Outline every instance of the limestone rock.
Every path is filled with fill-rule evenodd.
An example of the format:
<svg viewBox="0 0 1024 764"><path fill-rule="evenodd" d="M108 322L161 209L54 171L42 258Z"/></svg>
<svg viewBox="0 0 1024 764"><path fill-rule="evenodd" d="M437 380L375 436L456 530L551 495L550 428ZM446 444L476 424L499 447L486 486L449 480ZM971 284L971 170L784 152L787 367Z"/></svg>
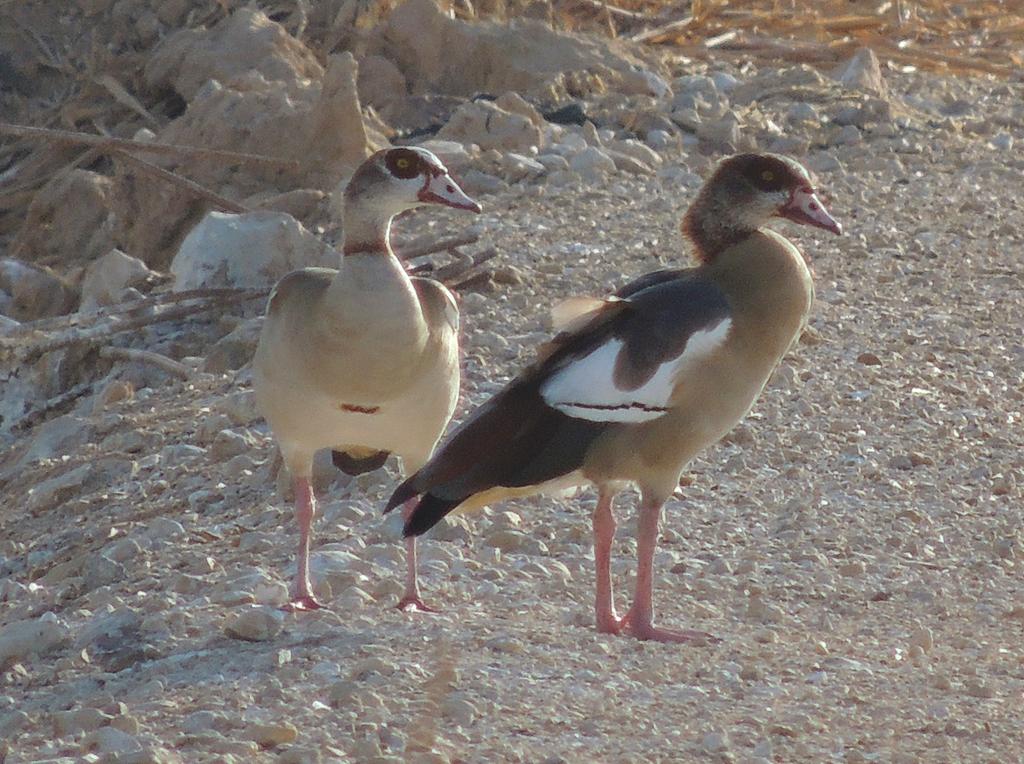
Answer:
<svg viewBox="0 0 1024 764"><path fill-rule="evenodd" d="M184 290L202 287L263 287L273 285L288 272L302 267L334 264L336 256L329 247L290 216L282 213L260 211L243 215L210 212L186 237L171 264L171 271L175 278L174 290Z"/></svg>
<svg viewBox="0 0 1024 764"><path fill-rule="evenodd" d="M887 91L886 85L881 72L879 61L874 51L869 48L860 48L851 59L842 64L833 71L832 76L847 88L867 91L883 97Z"/></svg>
<svg viewBox="0 0 1024 764"><path fill-rule="evenodd" d="M462 105L436 136L441 139L477 144L484 150L493 148L508 151L528 151L531 147L540 145L542 138L541 130L527 117L520 114L509 112L488 101L477 101Z"/></svg>
<svg viewBox="0 0 1024 764"><path fill-rule="evenodd" d="M569 162L571 169L578 173L586 180L591 182L599 180L603 175L615 173L616 169L615 161L598 147L590 146L571 158Z"/></svg>
<svg viewBox="0 0 1024 764"><path fill-rule="evenodd" d="M473 163L479 152L470 151L471 148L456 140L448 140L432 139L417 144L421 147L431 151L440 159L451 172L461 180L461 176Z"/></svg>
<svg viewBox="0 0 1024 764"><path fill-rule="evenodd" d="M154 89L171 86L187 101L191 101L202 86L210 79L226 84L251 72L259 72L266 80L284 83L286 88L298 85L307 79L318 79L324 72L312 52L261 11L243 6L210 29L183 29L164 40L147 62L145 76L147 85Z"/></svg>
<svg viewBox="0 0 1024 764"><path fill-rule="evenodd" d="M38 427L26 451L18 464L23 467L40 460L57 458L72 453L83 444L92 441L96 435L96 426L88 420L71 414L49 420Z"/></svg>
<svg viewBox="0 0 1024 764"><path fill-rule="evenodd" d="M57 174L33 198L18 236L10 250L23 260L65 267L74 262L82 263L91 262L114 246L112 209L114 184L111 178L79 168Z"/></svg>
<svg viewBox="0 0 1024 764"><path fill-rule="evenodd" d="M87 751L94 751L105 754L124 755L140 751L142 746L139 740L134 736L111 726L102 727L87 735L83 743L83 748Z"/></svg>
<svg viewBox="0 0 1024 764"><path fill-rule="evenodd" d="M220 374L239 369L252 360L258 341L262 325L262 316L241 323L227 335L219 340L210 348L202 365L202 370L214 374Z"/></svg>
<svg viewBox="0 0 1024 764"><path fill-rule="evenodd" d="M625 94L646 95L662 98L670 96L672 91L669 85L660 75L645 69L627 70L621 73L617 90Z"/></svg>
<svg viewBox="0 0 1024 764"><path fill-rule="evenodd" d="M403 97L407 94L408 84L400 69L388 58L378 55L369 55L359 60L358 89L361 102L378 109L385 107L396 98Z"/></svg>
<svg viewBox="0 0 1024 764"><path fill-rule="evenodd" d="M594 69L632 70L636 62L607 42L598 39L559 32L537 19L520 19L507 24L488 21L468 22L448 16L434 0L408 0L395 8L377 33L375 42L387 57L396 63L407 79L412 93L435 92L468 96L483 92L500 93L511 90L523 94L538 93L551 81L571 72Z"/></svg>
<svg viewBox="0 0 1024 764"><path fill-rule="evenodd" d="M241 611L238 615L233 617L225 627L225 631L228 636L241 640L257 642L274 639L280 632L283 624L284 616L280 611L266 606L254 606Z"/></svg>
<svg viewBox="0 0 1024 764"><path fill-rule="evenodd" d="M127 288L138 286L155 274L140 260L115 248L87 266L81 286L81 302L78 310L90 311L102 306L111 305L121 301Z"/></svg>
<svg viewBox="0 0 1024 764"><path fill-rule="evenodd" d="M28 507L36 512L51 508L65 501L80 490L82 485L92 476L93 468L92 463L85 463L34 485L28 490L27 501Z"/></svg>
<svg viewBox="0 0 1024 764"><path fill-rule="evenodd" d="M293 724L286 723L260 723L252 725L247 731L248 736L262 748L272 747L293 742L298 738L298 730Z"/></svg>
<svg viewBox="0 0 1024 764"><path fill-rule="evenodd" d="M32 655L47 653L62 644L67 639L68 629L51 614L47 613L37 619L14 622L0 630L0 667L10 661L19 660Z"/></svg>
<svg viewBox="0 0 1024 764"><path fill-rule="evenodd" d="M6 314L17 321L29 321L41 318L59 315L70 312L77 299L72 289L58 276L48 268L8 258L1 258L0 263L0 292L6 293L10 298L5 309Z"/></svg>
<svg viewBox="0 0 1024 764"><path fill-rule="evenodd" d="M211 80L196 93L185 113L167 125L158 137L162 142L212 147L274 156L295 161L293 166L256 163L233 164L197 158L165 161L182 174L237 199L254 194L291 191L297 188L327 191L348 177L373 148L384 143L383 137L366 132L357 93L355 60L349 53L331 57L321 80L300 80L290 92L255 70L229 87ZM151 267L165 268L183 239L207 211L207 203L168 184L151 182L140 177L130 165L121 169L125 177L119 185L122 196L119 205L132 210L132 215L119 217L117 235L126 250L139 253Z"/></svg>

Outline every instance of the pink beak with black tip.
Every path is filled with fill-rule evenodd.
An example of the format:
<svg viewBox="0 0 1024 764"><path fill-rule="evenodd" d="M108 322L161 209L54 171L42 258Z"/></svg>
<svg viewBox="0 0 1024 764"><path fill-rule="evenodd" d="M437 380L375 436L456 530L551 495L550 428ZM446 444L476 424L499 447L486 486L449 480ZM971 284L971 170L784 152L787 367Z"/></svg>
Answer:
<svg viewBox="0 0 1024 764"><path fill-rule="evenodd" d="M418 198L421 202L445 205L453 208L467 210L478 214L483 210L478 203L463 192L457 183L445 172L431 175L418 194Z"/></svg>
<svg viewBox="0 0 1024 764"><path fill-rule="evenodd" d="M829 213L810 186L804 186L793 191L790 200L777 212L780 216L801 224L814 226L828 230L838 235L842 235L842 226Z"/></svg>

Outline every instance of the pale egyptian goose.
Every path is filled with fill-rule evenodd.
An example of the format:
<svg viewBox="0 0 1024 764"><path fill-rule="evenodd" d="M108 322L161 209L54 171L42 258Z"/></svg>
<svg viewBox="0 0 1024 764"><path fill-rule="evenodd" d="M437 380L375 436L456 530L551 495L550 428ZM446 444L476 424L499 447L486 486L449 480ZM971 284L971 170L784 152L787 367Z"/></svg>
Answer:
<svg viewBox="0 0 1024 764"><path fill-rule="evenodd" d="M394 148L375 153L358 168L343 194L344 241L340 269L308 268L290 273L279 282L271 295L254 362L254 386L257 405L271 427L293 480L296 516L300 533L297 569L289 609L319 609L309 579L310 535L315 506L311 480L314 452L332 447L335 466L353 475L380 467L391 452L400 457L408 474L425 464L454 411L459 389L458 346L458 310L451 292L434 280L410 277L388 244L391 219L398 213L425 204L439 204L480 213L480 206L461 190L435 155L419 148ZM424 608L417 586L414 538L409 540L405 595L398 606Z"/></svg>
<svg viewBox="0 0 1024 764"><path fill-rule="evenodd" d="M629 631L638 639L679 642L711 637L701 632L664 630L652 624L652 567L662 506L678 487L683 468L696 454L725 435L750 409L770 375L806 324L813 297L812 279L800 252L789 240L763 227L774 215L841 234L841 228L817 198L805 168L793 160L772 154L743 154L721 161L685 216L681 228L694 246L699 267L654 272L640 277L606 300L590 300L585 311L574 305L575 318L541 351L539 359L475 412L447 440L429 462L397 488L386 509L420 497L404 526L407 537L421 535L457 507L480 506L501 499L594 484L600 493L593 517L596 570L596 623L599 632ZM615 494L630 481L639 487L638 570L634 602L622 619L615 617L609 563L615 525L611 507Z"/></svg>

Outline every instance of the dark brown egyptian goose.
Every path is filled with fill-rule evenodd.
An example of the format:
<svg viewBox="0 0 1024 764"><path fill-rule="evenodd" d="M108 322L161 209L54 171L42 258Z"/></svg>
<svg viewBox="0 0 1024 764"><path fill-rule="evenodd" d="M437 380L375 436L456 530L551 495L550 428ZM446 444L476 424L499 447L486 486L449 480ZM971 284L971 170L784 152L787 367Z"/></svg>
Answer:
<svg viewBox="0 0 1024 764"><path fill-rule="evenodd" d="M340 269L309 268L291 273L280 281L271 295L254 362L255 398L273 432L292 477L300 536L297 570L289 609L319 609L309 581L310 531L316 507L310 480L315 451L332 448L335 465L352 475L381 467L390 452L400 457L408 474L425 464L454 411L459 389L458 346L458 310L451 292L435 280L410 278L389 245L389 227L395 214L425 204L439 204L480 213L480 206L462 191L433 153L419 148L395 148L375 153L359 167L344 192L344 241ZM405 595L398 606L426 609L417 590L415 543L410 538Z"/></svg>
<svg viewBox="0 0 1024 764"><path fill-rule="evenodd" d="M770 375L806 323L813 297L812 278L798 249L786 238L764 227L776 215L841 234L841 228L818 199L805 169L792 159L770 154L743 154L722 161L685 215L681 229L694 245L698 267L659 271L640 277L606 300L590 300L583 311L576 299L570 324L541 351L539 359L469 417L418 472L409 477L392 496L387 510L419 497L404 526L407 537L422 534L455 508L481 506L501 499L593 484L600 495L593 517L596 569L596 624L600 632L630 631L638 639L679 642L710 637L702 632L666 630L653 625L652 568L661 508L677 487L684 467L699 451L721 438L750 410ZM615 525L611 507L615 494L628 482L639 486L638 569L634 602L622 619L614 611L609 563Z"/></svg>

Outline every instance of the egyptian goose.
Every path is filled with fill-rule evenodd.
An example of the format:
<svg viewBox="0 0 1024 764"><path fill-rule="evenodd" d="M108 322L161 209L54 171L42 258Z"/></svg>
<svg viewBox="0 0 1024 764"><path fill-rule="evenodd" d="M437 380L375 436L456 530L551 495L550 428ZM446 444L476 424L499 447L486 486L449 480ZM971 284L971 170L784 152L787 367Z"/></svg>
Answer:
<svg viewBox="0 0 1024 764"><path fill-rule="evenodd" d="M682 231L694 246L698 267L654 272L638 278L607 299L570 302L568 324L540 353L538 359L464 422L425 465L397 488L386 510L419 497L405 524L406 537L421 535L454 509L484 505L505 498L595 484L599 497L593 516L596 571L596 626L603 633L631 632L638 639L677 642L708 639L710 635L690 630L672 631L652 625L652 567L662 506L678 487L683 468L696 454L725 435L750 409L769 377L806 322L813 299L812 278L798 249L782 235L763 227L774 215L841 234L841 228L817 198L806 170L794 160L771 154L742 154L721 161L682 220ZM622 619L615 615L609 566L615 523L612 513L613 496L627 483L635 483L641 491L638 528L638 571L634 602Z"/></svg>
<svg viewBox="0 0 1024 764"><path fill-rule="evenodd" d="M254 388L257 405L273 432L293 480L295 509L300 535L297 569L288 609L304 610L321 608L313 594L309 577L310 536L315 507L311 481L314 452L331 447L335 465L352 475L381 467L390 452L399 456L408 475L426 462L454 411L459 389L458 348L458 310L452 294L437 281L409 276L389 245L390 220L397 214L424 204L439 204L480 213L480 206L462 191L435 155L423 149L402 147L376 152L358 168L345 190L343 200L344 239L340 269L308 268L290 273L279 282L271 294L254 361ZM418 593L414 539L409 539L405 594L398 607L427 609Z"/></svg>

